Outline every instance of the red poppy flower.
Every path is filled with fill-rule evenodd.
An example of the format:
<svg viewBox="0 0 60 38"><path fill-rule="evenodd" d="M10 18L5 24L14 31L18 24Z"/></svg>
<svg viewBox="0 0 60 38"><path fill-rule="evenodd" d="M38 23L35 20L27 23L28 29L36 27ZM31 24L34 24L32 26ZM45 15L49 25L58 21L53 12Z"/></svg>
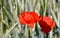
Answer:
<svg viewBox="0 0 60 38"><path fill-rule="evenodd" d="M46 33L50 32L53 28L55 26L55 22L49 17L44 16L40 16L39 19L39 24L41 27L43 32Z"/></svg>
<svg viewBox="0 0 60 38"><path fill-rule="evenodd" d="M32 28L34 27L34 23L38 21L39 17L36 12L31 12L25 11L27 12L21 12L19 16L19 22L22 24L28 24L29 27Z"/></svg>

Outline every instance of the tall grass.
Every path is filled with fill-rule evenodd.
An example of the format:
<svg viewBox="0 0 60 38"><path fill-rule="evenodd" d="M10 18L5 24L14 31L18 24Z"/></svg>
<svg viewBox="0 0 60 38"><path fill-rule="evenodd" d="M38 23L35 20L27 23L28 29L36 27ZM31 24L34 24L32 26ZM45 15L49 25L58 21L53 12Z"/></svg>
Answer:
<svg viewBox="0 0 60 38"><path fill-rule="evenodd" d="M60 18L59 17L60 17L59 13L60 14L60 6L59 5L60 4L59 0L0 0L0 38L30 38L31 36L32 38L60 38L60 26L59 26L60 24L59 23L60 23ZM48 16L55 20L54 21L56 22L56 25L55 28L53 30L52 29L48 36L48 34L47 35L42 32L42 31L39 29L40 27L39 27L38 23L34 25L38 25L38 26L35 27L35 28L31 29L30 28L27 29L25 26L21 26L21 24L19 23L18 18L20 12L22 12L22 11L34 11L38 13L38 15ZM28 33L29 31L30 30L30 33ZM35 31L35 29L38 29ZM24 27L26 28L24 29ZM26 30L28 30L26 31ZM33 31L31 32L31 31ZM37 27L37 28L36 28ZM29 37L28 37L29 36Z"/></svg>

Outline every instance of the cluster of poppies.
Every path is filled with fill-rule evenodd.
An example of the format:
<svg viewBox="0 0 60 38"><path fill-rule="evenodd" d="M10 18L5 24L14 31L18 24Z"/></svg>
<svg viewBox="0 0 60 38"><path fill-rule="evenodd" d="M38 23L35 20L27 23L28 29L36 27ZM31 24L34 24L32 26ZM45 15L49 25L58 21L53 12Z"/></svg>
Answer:
<svg viewBox="0 0 60 38"><path fill-rule="evenodd" d="M54 27L55 25L55 23L52 18L45 16L37 16L39 15L35 12L23 11L25 12L21 12L19 15L19 22L24 25L25 24L27 24L29 28L34 28L34 23L38 22L40 26L41 27L43 32L46 33L50 32Z"/></svg>

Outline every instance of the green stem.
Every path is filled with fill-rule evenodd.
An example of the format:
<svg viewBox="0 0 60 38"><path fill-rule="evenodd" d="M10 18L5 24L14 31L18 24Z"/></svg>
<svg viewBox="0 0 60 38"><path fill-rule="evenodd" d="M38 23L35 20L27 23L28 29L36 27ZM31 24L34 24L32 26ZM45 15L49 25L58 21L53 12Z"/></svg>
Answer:
<svg viewBox="0 0 60 38"><path fill-rule="evenodd" d="M28 28L26 24L25 29L25 38L28 38Z"/></svg>

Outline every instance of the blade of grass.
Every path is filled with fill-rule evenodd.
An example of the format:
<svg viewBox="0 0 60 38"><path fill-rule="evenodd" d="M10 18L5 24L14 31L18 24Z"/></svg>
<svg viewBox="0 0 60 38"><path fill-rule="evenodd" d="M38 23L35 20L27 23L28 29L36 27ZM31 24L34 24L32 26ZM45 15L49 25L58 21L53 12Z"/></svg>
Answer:
<svg viewBox="0 0 60 38"><path fill-rule="evenodd" d="M55 12L51 9L50 9L52 16L53 16L56 23L59 28L59 26L58 21L55 15Z"/></svg>
<svg viewBox="0 0 60 38"><path fill-rule="evenodd" d="M12 22L12 17L4 6L3 7L3 8L8 16L11 20Z"/></svg>
<svg viewBox="0 0 60 38"><path fill-rule="evenodd" d="M6 32L5 36L12 31L15 27L15 25L16 27L18 23L16 23Z"/></svg>
<svg viewBox="0 0 60 38"><path fill-rule="evenodd" d="M11 14L13 10L12 6L12 2L13 1L9 0L8 1L10 8L10 9Z"/></svg>

